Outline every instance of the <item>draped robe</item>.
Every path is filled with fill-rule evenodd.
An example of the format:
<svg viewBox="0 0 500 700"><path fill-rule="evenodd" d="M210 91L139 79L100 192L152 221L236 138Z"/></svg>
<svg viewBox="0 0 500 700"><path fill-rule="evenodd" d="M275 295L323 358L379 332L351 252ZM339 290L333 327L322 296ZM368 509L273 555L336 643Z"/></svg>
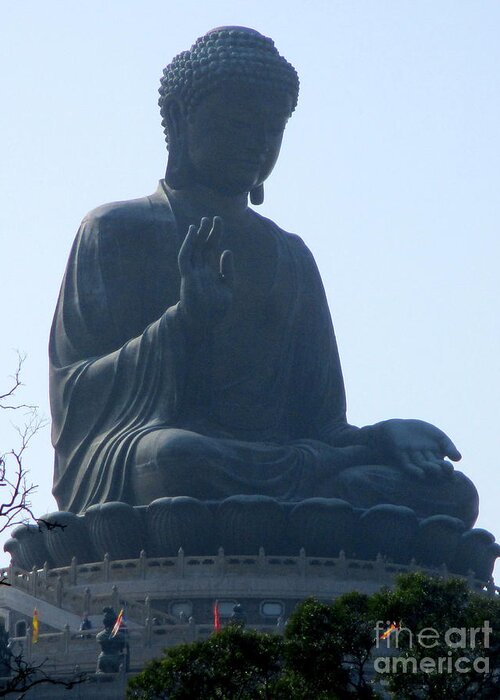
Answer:
<svg viewBox="0 0 500 700"><path fill-rule="evenodd" d="M53 322L50 343L50 380L55 454L54 493L60 509L81 512L94 503L122 500L136 506L142 503L133 485L137 482L137 454L171 428L207 438L202 481L199 468L191 473L189 460L171 473L168 492L156 496L185 495L216 499L239 493L262 494L293 501L312 496L338 496L355 500L340 478L347 468L368 464L371 454L361 438L361 430L347 424L345 393L336 343L323 286L314 259L301 239L248 209L230 224L225 245L234 249L237 275L233 306L225 319L202 342L192 343L176 311L181 287L177 258L189 221L171 203L163 180L154 196L110 204L93 211L84 219L72 247ZM389 493L376 496L375 501L398 503L401 477L394 469L383 474ZM449 512L445 502L437 512Z"/></svg>

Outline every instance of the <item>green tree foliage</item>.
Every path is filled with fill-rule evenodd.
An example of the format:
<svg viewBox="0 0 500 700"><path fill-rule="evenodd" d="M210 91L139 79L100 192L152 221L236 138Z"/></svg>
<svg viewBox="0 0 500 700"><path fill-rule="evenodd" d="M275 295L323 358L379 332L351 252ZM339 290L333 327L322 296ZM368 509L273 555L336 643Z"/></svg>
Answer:
<svg viewBox="0 0 500 700"><path fill-rule="evenodd" d="M340 597L331 604L309 599L300 604L290 619L285 631L285 667L279 687L290 697L299 699L334 698L358 698L367 699L376 697L370 684L366 679L365 668L374 644L375 618L371 610L369 597L353 592Z"/></svg>
<svg viewBox="0 0 500 700"><path fill-rule="evenodd" d="M431 700L461 700L481 698L500 699L500 600L474 594L463 580L456 579L444 580L415 573L400 578L394 591L385 590L373 595L373 603L382 620L402 621L401 630L390 638L390 649L396 658L409 660L395 664L394 657L384 665L391 672L380 674L388 683L388 688L398 698L413 700L423 698Z"/></svg>
<svg viewBox="0 0 500 700"><path fill-rule="evenodd" d="M174 698L178 700L192 700L196 698L207 700L214 698L221 699L271 698L271 688L281 672L283 639L276 635L260 634L251 630L244 630L237 626L229 626L204 641L180 645L167 650L163 659L151 662L143 672L130 681L127 697L144 700Z"/></svg>
<svg viewBox="0 0 500 700"><path fill-rule="evenodd" d="M165 651L164 657L151 663L129 683L127 699L141 700L205 698L222 700L266 698L277 700L371 700L382 696L382 689L398 700L437 699L444 700L500 698L500 600L472 593L464 582L456 579L444 580L415 573L400 577L394 590L385 589L371 596L351 592L329 603L308 599L299 604L287 623L284 636L265 634L230 626L202 641L171 648ZM410 632L403 630L390 636L388 642L380 642L380 633L391 620L400 621ZM449 671L448 658L453 665L459 657L468 659L467 672ZM437 643L430 648L420 644L418 636L426 627L436 631L429 637L421 637L426 644L437 636ZM466 629L466 647L452 645L462 640L461 632L450 632L453 628ZM404 665L400 659L416 664L416 672L403 672ZM487 620L493 630L486 643L482 631ZM439 657L447 659L442 671L438 671ZM392 673L394 657L398 660L399 669ZM477 628L475 638L471 640L470 627ZM485 672L485 657L488 661L489 671ZM377 677L374 668L382 671Z"/></svg>

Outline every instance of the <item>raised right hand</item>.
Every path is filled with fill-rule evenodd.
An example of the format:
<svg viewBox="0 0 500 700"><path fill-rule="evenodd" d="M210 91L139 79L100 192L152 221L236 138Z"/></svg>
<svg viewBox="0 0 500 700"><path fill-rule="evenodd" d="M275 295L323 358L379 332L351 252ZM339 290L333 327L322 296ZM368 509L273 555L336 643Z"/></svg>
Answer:
<svg viewBox="0 0 500 700"><path fill-rule="evenodd" d="M232 303L234 279L233 256L231 250L220 251L223 228L222 218L215 216L212 221L204 216L199 227L191 225L179 252L178 261L181 276L180 299L178 306L179 313L190 329L197 333L204 333L221 321Z"/></svg>

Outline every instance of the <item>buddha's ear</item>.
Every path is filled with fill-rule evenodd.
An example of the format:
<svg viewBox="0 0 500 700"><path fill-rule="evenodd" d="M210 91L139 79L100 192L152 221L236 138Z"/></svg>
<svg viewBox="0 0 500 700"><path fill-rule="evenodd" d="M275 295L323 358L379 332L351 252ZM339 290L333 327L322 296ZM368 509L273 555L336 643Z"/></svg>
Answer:
<svg viewBox="0 0 500 700"><path fill-rule="evenodd" d="M182 138L185 130L185 109L179 100L173 96L168 96L165 101L163 109L167 125L169 137L169 151L171 145L180 138Z"/></svg>
<svg viewBox="0 0 500 700"><path fill-rule="evenodd" d="M189 163L187 149L186 119L184 107L179 100L174 97L169 97L166 102L164 108L165 118L167 123L168 135L168 150L169 154L165 179L170 186L175 189L181 189L188 184Z"/></svg>

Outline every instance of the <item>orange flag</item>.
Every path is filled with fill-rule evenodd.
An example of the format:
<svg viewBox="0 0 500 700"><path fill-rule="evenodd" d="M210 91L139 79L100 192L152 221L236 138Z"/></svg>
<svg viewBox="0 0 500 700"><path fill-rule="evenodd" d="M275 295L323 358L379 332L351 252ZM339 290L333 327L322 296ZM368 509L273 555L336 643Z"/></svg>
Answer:
<svg viewBox="0 0 500 700"><path fill-rule="evenodd" d="M38 610L35 608L33 613L32 626L32 643L34 644L38 642L39 630Z"/></svg>
<svg viewBox="0 0 500 700"><path fill-rule="evenodd" d="M401 623L399 623L393 622L389 627L389 628L382 633L379 638L383 640L387 639L392 633L400 628Z"/></svg>
<svg viewBox="0 0 500 700"><path fill-rule="evenodd" d="M219 605L217 600L216 599L214 606L214 631L220 631L221 629L219 610Z"/></svg>
<svg viewBox="0 0 500 700"><path fill-rule="evenodd" d="M113 628L111 633L111 637L115 637L118 633L122 625L123 617L124 613L123 609L121 609L117 617Z"/></svg>

